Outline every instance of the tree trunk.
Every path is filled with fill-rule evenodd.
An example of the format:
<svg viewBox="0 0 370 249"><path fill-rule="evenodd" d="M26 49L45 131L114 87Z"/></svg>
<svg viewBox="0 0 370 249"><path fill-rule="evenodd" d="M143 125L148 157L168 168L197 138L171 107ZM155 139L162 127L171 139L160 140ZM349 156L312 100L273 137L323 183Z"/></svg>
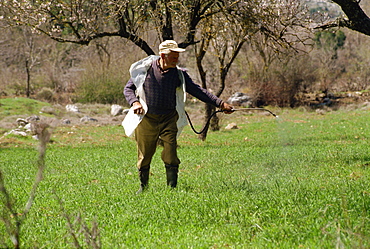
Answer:
<svg viewBox="0 0 370 249"><path fill-rule="evenodd" d="M30 76L31 78L30 73L29 62L27 58L26 61L26 70L27 76L26 91L26 95L28 99L30 96Z"/></svg>
<svg viewBox="0 0 370 249"><path fill-rule="evenodd" d="M212 125L211 123L208 123L208 120L209 118L215 110L215 107L211 106L213 105L205 104L205 110L204 123L204 127L205 127L203 132L202 133L198 135L198 138L203 141L207 140L206 139L209 127L211 124L211 130L213 130ZM217 115L213 116L216 117L216 116ZM219 123L217 122L216 122L217 124Z"/></svg>

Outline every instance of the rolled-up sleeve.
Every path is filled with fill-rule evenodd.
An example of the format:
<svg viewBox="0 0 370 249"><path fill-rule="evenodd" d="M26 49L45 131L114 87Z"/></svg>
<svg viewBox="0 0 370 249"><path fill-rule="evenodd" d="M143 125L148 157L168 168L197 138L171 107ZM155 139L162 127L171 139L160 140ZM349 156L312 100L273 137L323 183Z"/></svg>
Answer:
<svg viewBox="0 0 370 249"><path fill-rule="evenodd" d="M126 99L126 100L131 107L133 103L139 100L135 93L136 89L136 87L132 80L130 79L127 83L125 87L123 92Z"/></svg>

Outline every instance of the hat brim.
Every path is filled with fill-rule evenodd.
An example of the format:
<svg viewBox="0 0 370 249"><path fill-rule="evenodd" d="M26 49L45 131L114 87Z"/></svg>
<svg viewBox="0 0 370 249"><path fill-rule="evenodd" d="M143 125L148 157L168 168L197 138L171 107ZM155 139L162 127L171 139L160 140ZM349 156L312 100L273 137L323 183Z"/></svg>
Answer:
<svg viewBox="0 0 370 249"><path fill-rule="evenodd" d="M170 48L169 50L173 52L180 52L178 53L182 52L185 52L186 50L182 48Z"/></svg>

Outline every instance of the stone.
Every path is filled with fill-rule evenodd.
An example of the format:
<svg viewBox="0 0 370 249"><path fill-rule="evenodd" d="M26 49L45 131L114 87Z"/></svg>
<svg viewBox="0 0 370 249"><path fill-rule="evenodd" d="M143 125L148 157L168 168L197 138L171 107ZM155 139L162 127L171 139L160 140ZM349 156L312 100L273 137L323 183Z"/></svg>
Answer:
<svg viewBox="0 0 370 249"><path fill-rule="evenodd" d="M71 124L71 121L68 119L62 119L61 122L63 124Z"/></svg>
<svg viewBox="0 0 370 249"><path fill-rule="evenodd" d="M240 105L249 106L252 104L252 99L249 95L239 92L235 92L227 101L228 103L232 105L235 105L242 106Z"/></svg>
<svg viewBox="0 0 370 249"><path fill-rule="evenodd" d="M26 132L19 129L15 129L10 131L6 133L5 132L5 136L12 134L14 135L26 137L27 135L27 133Z"/></svg>
<svg viewBox="0 0 370 249"><path fill-rule="evenodd" d="M231 123L229 124L224 128L228 130L233 129L239 129L236 123Z"/></svg>
<svg viewBox="0 0 370 249"><path fill-rule="evenodd" d="M111 106L111 114L112 116L116 116L121 115L123 111L123 107L119 105L114 104L114 105Z"/></svg>
<svg viewBox="0 0 370 249"><path fill-rule="evenodd" d="M23 127L27 125L28 123L28 121L27 120L22 118L19 118L16 120L18 127Z"/></svg>
<svg viewBox="0 0 370 249"><path fill-rule="evenodd" d="M66 110L70 112L74 112L79 113L80 112L78 107L77 106L72 104L68 104L67 106L66 104Z"/></svg>
<svg viewBox="0 0 370 249"><path fill-rule="evenodd" d="M52 114L50 115L55 115L55 111L54 108L47 106L45 106L41 108L41 113Z"/></svg>
<svg viewBox="0 0 370 249"><path fill-rule="evenodd" d="M31 116L27 118L26 119L27 122L29 123L38 121L41 119L36 115L32 115L34 116Z"/></svg>
<svg viewBox="0 0 370 249"><path fill-rule="evenodd" d="M80 120L80 122L98 122L98 120L97 119L86 116L84 118L83 116Z"/></svg>

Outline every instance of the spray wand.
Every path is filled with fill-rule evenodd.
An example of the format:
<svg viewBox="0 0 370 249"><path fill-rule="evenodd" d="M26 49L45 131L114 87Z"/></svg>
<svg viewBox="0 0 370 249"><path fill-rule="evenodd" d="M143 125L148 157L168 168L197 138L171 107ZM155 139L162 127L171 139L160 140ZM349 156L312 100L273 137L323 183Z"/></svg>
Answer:
<svg viewBox="0 0 370 249"><path fill-rule="evenodd" d="M264 108L242 108L238 109L234 109L231 111L235 112L233 111L249 111L253 110L266 111L270 113L272 115L277 118L278 116L269 110Z"/></svg>
<svg viewBox="0 0 370 249"><path fill-rule="evenodd" d="M187 112L185 111L186 116L193 131L197 134L202 134L206 129L209 125L210 121L214 115L215 116L217 113L224 112L223 110L218 110L216 111L215 111L211 114L202 130L200 131L196 131L193 125ZM232 112L239 111L250 111L254 110L261 111L266 111L268 112L275 117L278 118L278 116L269 110L264 108L241 108L237 109L232 109Z"/></svg>

